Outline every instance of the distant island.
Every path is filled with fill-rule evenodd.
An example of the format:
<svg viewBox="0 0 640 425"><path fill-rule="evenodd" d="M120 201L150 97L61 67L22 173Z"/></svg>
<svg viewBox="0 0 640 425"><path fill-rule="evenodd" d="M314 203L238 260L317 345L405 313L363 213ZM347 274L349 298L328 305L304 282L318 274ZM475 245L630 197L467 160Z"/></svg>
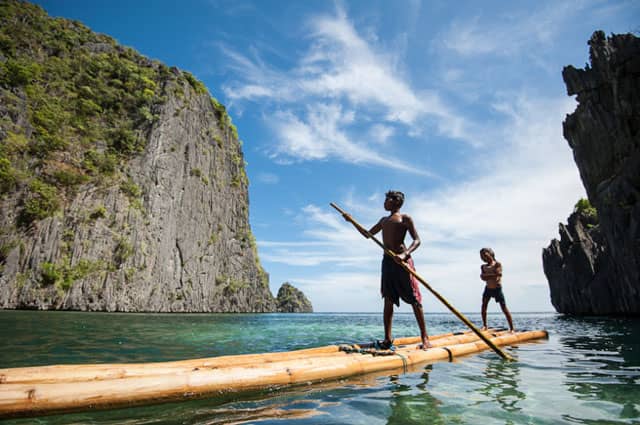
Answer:
<svg viewBox="0 0 640 425"><path fill-rule="evenodd" d="M552 304L559 313L582 315L640 315L640 39L632 34L606 36L602 31L596 31L589 41L591 65L579 70L569 65L562 71L569 95L577 95L578 106L575 112L567 116L564 125L564 135L572 149L588 198L578 202L566 225L560 223L560 240L554 240L543 251L544 271L549 283Z"/></svg>
<svg viewBox="0 0 640 425"><path fill-rule="evenodd" d="M287 284L282 300L271 295L268 276L260 264L249 220L248 182L239 134L226 110L192 74L145 57L108 36L95 33L79 22L49 16L39 7L19 0L6 0L0 4L0 309L21 309L142 312L246 312L313 311L304 294Z"/></svg>

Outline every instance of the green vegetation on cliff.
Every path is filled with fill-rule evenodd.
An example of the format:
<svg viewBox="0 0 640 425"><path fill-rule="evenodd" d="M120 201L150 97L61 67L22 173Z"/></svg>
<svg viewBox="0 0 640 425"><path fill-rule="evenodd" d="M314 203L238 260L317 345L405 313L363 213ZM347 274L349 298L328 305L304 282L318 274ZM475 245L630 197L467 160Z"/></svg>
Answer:
<svg viewBox="0 0 640 425"><path fill-rule="evenodd" d="M587 218L594 223L598 223L598 214L596 208L592 206L588 199L582 198L574 205L574 212L581 214Z"/></svg>
<svg viewBox="0 0 640 425"><path fill-rule="evenodd" d="M278 292L276 301L278 310L279 312L292 313L308 313L313 312L312 304L304 294L304 293L293 286L289 282L283 283Z"/></svg>
<svg viewBox="0 0 640 425"><path fill-rule="evenodd" d="M153 112L164 100L161 88L162 82L175 77L165 65L150 61L129 48L120 47L112 38L94 33L78 22L49 18L41 8L24 2L9 0L0 5L0 136L4 142L0 147L0 192L6 193L21 187L27 188L21 215L22 225L49 216L57 210L59 200L78 185L91 181L100 182L105 177L116 176L127 158L144 148L146 130L156 117Z"/></svg>
<svg viewBox="0 0 640 425"><path fill-rule="evenodd" d="M106 184L121 180L127 160L144 149L150 127L158 119L157 110L166 100L165 86L168 81L187 82L197 94L207 93L206 87L192 75L150 60L129 48L120 46L109 36L94 33L81 23L59 18L50 18L40 7L17 0L3 0L0 4L0 142L0 196L21 189L25 192L18 224L25 225L55 213L59 206L53 199L64 199L80 185L85 183ZM224 107L212 97L212 103L222 125L237 133ZM246 185L246 175L243 169L239 176Z"/></svg>
<svg viewBox="0 0 640 425"><path fill-rule="evenodd" d="M134 311L150 309L180 311L184 309L270 311L275 307L266 272L261 268L248 220L247 179L241 143L225 107L208 93L206 86L191 74L147 58L105 35L97 34L77 21L49 17L42 8L20 0L0 0L0 307L19 308L123 309ZM209 285L217 274L230 276L225 282L233 299L228 301L219 290ZM229 254L242 258L232 264L219 260ZM162 166L144 161L149 157L161 158ZM173 265L178 272L172 275L165 271ZM199 234L207 235L208 241L196 240ZM187 192L176 201L175 193Z"/></svg>

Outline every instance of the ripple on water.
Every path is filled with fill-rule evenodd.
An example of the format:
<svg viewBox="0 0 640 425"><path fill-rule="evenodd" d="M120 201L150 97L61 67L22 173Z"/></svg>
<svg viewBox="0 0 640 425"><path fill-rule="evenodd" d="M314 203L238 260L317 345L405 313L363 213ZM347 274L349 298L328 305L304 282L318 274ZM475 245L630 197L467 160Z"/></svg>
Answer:
<svg viewBox="0 0 640 425"><path fill-rule="evenodd" d="M52 416L37 419L40 424L204 424L231 423L290 424L477 424L597 424L640 424L640 319L569 318L553 314L532 314L514 313L516 327L549 330L549 340L506 348L518 361L504 362L490 352L414 368L405 374L354 377L338 381L238 395L228 394L196 400L142 407ZM286 350L346 342L362 342L381 337L382 323L381 314L241 315L206 314L202 315L88 314L62 312L0 312L0 339L4 344L0 354L0 366L16 366L61 363L111 362L143 362ZM430 334L462 330L462 326L450 315L426 315ZM415 335L417 330L413 314L397 314L394 318L395 336ZM14 420L6 424L31 424L34 420ZM479 314L470 314L469 318L478 324ZM500 312L490 322L500 323Z"/></svg>

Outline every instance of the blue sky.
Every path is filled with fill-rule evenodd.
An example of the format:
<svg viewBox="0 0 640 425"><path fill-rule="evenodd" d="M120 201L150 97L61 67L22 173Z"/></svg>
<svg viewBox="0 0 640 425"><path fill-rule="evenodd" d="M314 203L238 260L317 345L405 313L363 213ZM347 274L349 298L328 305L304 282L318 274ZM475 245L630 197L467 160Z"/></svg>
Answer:
<svg viewBox="0 0 640 425"><path fill-rule="evenodd" d="M558 222L565 222L576 201L585 195L572 154L562 135L562 120L577 107L575 100L567 95L560 71L568 64L581 68L589 61L587 41L597 28L608 34L640 30L640 2L634 1L361 1L203 0L199 1L37 0L49 14L79 20L95 31L106 34L148 56L193 73L228 108L242 141L250 184L250 218L264 268L270 274L273 293L287 280L305 292L317 311L382 311L379 289L380 249L357 233L328 204L335 201L368 228L384 215L383 196L388 189L403 190L407 198L403 211L413 216L423 244L414 255L419 274L461 311L478 311L483 285L479 278L479 248L490 245L504 266L504 292L511 311L552 311L547 282L542 270L541 252L558 233ZM425 289L425 312L447 311ZM489 312L500 310L491 302Z"/></svg>

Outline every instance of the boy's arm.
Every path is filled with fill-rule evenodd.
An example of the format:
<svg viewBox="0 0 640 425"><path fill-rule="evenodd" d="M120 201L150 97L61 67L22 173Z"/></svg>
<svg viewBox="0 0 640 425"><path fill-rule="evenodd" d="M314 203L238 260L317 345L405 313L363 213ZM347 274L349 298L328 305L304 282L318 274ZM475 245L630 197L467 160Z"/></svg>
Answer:
<svg viewBox="0 0 640 425"><path fill-rule="evenodd" d="M482 280L486 280L490 278L496 277L500 277L502 274L502 268L500 263L496 263L496 264L492 266L486 265L481 266L481 276L480 276Z"/></svg>
<svg viewBox="0 0 640 425"><path fill-rule="evenodd" d="M358 226L353 220L349 214L343 214L344 219L354 225L354 226L365 238L369 238L369 236L366 231ZM382 229L382 225L384 218L383 218L378 221L368 232L372 235L376 234L377 233Z"/></svg>
<svg viewBox="0 0 640 425"><path fill-rule="evenodd" d="M403 221L406 227L408 232L412 239L412 242L403 254L399 254L399 258L404 261L405 261L409 258L410 254L414 251L420 246L421 242L420 238L415 227L415 225L412 219L409 215L403 215Z"/></svg>
<svg viewBox="0 0 640 425"><path fill-rule="evenodd" d="M492 272L487 272L483 270L482 269L480 277L482 279L480 280L486 281L492 278L496 277L496 274Z"/></svg>
<svg viewBox="0 0 640 425"><path fill-rule="evenodd" d="M495 275L498 279L499 281L502 276L502 267L501 263L497 262L495 267L494 270Z"/></svg>
<svg viewBox="0 0 640 425"><path fill-rule="evenodd" d="M384 218L383 216L375 225L369 229L369 233L372 235L374 235L378 233L382 230L383 222L384 222ZM368 237L366 234L365 237Z"/></svg>

